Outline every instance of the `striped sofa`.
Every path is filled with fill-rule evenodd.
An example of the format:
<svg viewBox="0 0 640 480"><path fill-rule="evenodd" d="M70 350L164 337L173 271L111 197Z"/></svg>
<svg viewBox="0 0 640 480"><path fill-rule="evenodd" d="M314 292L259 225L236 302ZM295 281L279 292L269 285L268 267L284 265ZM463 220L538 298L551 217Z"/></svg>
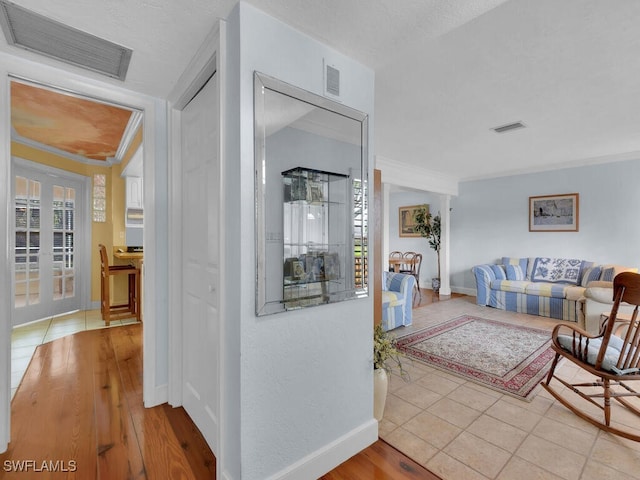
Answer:
<svg viewBox="0 0 640 480"><path fill-rule="evenodd" d="M383 271L382 300L382 326L385 331L391 330L401 326L411 325L412 321L412 314L413 292L415 285L415 279L412 275Z"/></svg>
<svg viewBox="0 0 640 480"><path fill-rule="evenodd" d="M553 318L577 323L585 327L585 291L588 284L594 281L602 281L611 282L616 274L627 268L613 265L597 265L583 260L540 257L522 258L503 257L500 264L487 264L474 266L472 270L475 278L477 291L476 304L484 306L489 306L505 310Z"/></svg>

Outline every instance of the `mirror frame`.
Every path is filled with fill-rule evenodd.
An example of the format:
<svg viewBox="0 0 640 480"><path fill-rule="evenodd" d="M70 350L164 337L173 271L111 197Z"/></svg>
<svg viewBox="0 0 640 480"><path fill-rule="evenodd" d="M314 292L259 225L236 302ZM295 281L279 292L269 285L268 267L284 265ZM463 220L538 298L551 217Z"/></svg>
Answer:
<svg viewBox="0 0 640 480"><path fill-rule="evenodd" d="M281 94L303 103L352 119L360 124L360 153L359 172L353 174L360 177L362 193L362 226L359 238L362 246L362 259L363 271L361 287L355 287L355 276L353 288L331 294L331 299L319 305L360 298L368 296L369 268L364 274L364 266L368 264L368 250L367 241L369 225L368 218L369 193L368 174L368 115L330 99L310 92L259 72L254 71L254 157L255 179L256 279L256 316L262 316L291 310L286 306L283 293L278 300L267 299L267 280L269 276L266 259L267 242L279 241L284 247L283 232L278 240L267 233L276 230L267 224L266 211L268 207L265 200L267 171L270 167L266 145L267 132L265 126L265 108L263 99L266 89ZM349 272L344 274L355 275L355 266L352 262ZM350 216L352 227L355 214L352 209ZM356 236L352 229L352 250ZM277 230L282 232L283 225L278 225Z"/></svg>

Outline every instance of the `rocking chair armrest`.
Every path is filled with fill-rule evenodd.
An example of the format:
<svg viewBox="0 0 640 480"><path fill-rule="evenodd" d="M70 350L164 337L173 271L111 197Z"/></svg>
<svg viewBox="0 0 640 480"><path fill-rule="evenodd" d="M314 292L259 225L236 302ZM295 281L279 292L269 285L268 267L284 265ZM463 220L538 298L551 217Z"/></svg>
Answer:
<svg viewBox="0 0 640 480"><path fill-rule="evenodd" d="M563 351L584 362L588 361L589 344L591 340L602 338L602 335L594 335L579 327L573 325L559 324L552 330L552 342L558 352ZM562 334L559 333L563 327L569 331ZM562 340L558 337L564 337Z"/></svg>
<svg viewBox="0 0 640 480"><path fill-rule="evenodd" d="M575 325L566 324L562 323L564 324L559 324L555 326L552 332L552 339L556 339L559 333L562 328L566 328L573 331L573 333L577 334L581 337L584 337L590 339L598 338L600 337L599 333L598 335L591 334L582 328Z"/></svg>

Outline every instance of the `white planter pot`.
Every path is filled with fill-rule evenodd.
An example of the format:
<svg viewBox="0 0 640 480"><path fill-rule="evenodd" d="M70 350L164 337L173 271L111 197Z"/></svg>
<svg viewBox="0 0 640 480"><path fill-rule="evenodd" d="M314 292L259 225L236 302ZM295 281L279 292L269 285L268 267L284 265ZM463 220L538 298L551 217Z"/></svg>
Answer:
<svg viewBox="0 0 640 480"><path fill-rule="evenodd" d="M387 394L389 381L387 372L382 368L374 369L374 418L380 422L383 417Z"/></svg>

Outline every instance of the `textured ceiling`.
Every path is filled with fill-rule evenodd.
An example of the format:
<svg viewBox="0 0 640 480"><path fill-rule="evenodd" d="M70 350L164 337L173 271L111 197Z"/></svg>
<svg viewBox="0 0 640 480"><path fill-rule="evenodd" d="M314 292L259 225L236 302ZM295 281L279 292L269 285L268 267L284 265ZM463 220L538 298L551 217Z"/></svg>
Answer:
<svg viewBox="0 0 640 480"><path fill-rule="evenodd" d="M23 139L58 149L68 153L89 159L103 161L115 156L131 115L131 111L116 107L13 81L11 85L11 120L13 129Z"/></svg>
<svg viewBox="0 0 640 480"><path fill-rule="evenodd" d="M484 177L626 158L640 158L640 27L640 0L403 0L251 0L247 2L376 70L375 156L466 179ZM19 5L134 50L125 84L90 73L86 75L165 99L218 17L225 18L235 0L120 0L112 3L101 0L15 0ZM52 65L62 65L6 45L4 38L0 38L0 50ZM490 128L521 120L527 128L499 135ZM84 73L73 67L61 67Z"/></svg>

